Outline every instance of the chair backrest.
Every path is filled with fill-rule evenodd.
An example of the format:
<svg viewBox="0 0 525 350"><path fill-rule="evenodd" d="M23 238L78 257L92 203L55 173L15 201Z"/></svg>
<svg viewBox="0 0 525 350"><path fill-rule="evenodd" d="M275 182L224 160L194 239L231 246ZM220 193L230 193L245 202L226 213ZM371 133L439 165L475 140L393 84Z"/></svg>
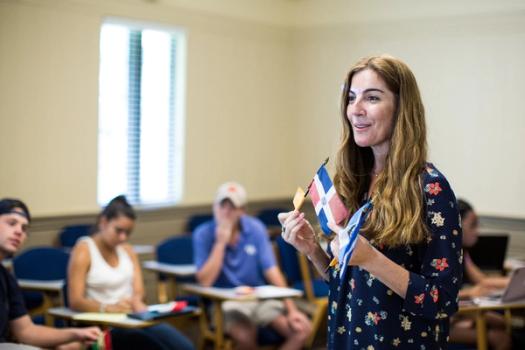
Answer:
<svg viewBox="0 0 525 350"><path fill-rule="evenodd" d="M296 249L285 241L280 235L275 240L277 244L281 268L291 287L303 290L308 301L314 301L316 298L327 297L329 289L327 284L321 278L313 278L312 267L305 256L298 253Z"/></svg>
<svg viewBox="0 0 525 350"><path fill-rule="evenodd" d="M190 216L187 222L186 227L186 232L191 233L195 230L196 227L203 223L214 219L213 214L209 213L211 214L198 214Z"/></svg>
<svg viewBox="0 0 525 350"><path fill-rule="evenodd" d="M279 213L289 211L289 210L281 208L266 208L259 211L256 216L268 227L276 226L280 227L281 225L277 217Z"/></svg>
<svg viewBox="0 0 525 350"><path fill-rule="evenodd" d="M157 261L162 263L177 264L193 264L193 250L192 237L189 235L182 235L169 238L161 242L156 248L156 253Z"/></svg>
<svg viewBox="0 0 525 350"><path fill-rule="evenodd" d="M61 247L68 248L72 248L80 237L90 235L93 225L89 224L83 224L81 225L72 225L63 227L59 234L59 242Z"/></svg>
<svg viewBox="0 0 525 350"><path fill-rule="evenodd" d="M302 280L301 270L299 262L298 255L296 250L293 246L289 244L279 235L275 240L277 244L279 256L281 264L281 268L287 279L288 283L292 286L299 284Z"/></svg>
<svg viewBox="0 0 525 350"><path fill-rule="evenodd" d="M67 267L70 254L61 249L50 247L35 247L24 251L13 259L13 270L16 277L23 279L48 280L54 280L65 279L67 274Z"/></svg>
<svg viewBox="0 0 525 350"><path fill-rule="evenodd" d="M166 239L156 246L156 257L158 262L170 264L194 264L193 253L193 244L191 235L179 235ZM178 296L178 300L186 300L192 305L198 305L198 298L192 296L178 295L178 292L174 291L174 296ZM190 276L186 277L177 277L176 279L172 277L172 281L176 281L190 283L195 283L196 281L195 276ZM168 280L168 276L161 273L158 273L159 282ZM159 292L159 300L161 300L168 297L166 289L164 292Z"/></svg>

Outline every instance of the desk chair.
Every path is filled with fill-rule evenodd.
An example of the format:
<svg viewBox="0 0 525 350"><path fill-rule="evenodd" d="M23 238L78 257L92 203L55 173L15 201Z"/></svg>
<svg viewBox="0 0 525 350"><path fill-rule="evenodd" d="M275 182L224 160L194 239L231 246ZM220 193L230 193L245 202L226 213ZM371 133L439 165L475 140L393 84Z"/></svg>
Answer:
<svg viewBox="0 0 525 350"><path fill-rule="evenodd" d="M187 222L186 225L186 232L190 234L193 233L196 228L201 224L214 219L213 214L197 214L189 217Z"/></svg>
<svg viewBox="0 0 525 350"><path fill-rule="evenodd" d="M83 236L87 236L91 233L92 225L90 224L83 224L79 225L71 225L63 227L59 234L59 243L62 248L72 249L78 239Z"/></svg>
<svg viewBox="0 0 525 350"><path fill-rule="evenodd" d="M170 264L193 264L193 250L192 237L189 235L181 235L168 238L156 246L156 258L158 262ZM177 286L177 282L195 283L195 277L181 277L177 278L160 273L158 273L158 299L160 303L164 303L170 300L177 298L178 291ZM193 296L179 296L179 299L187 300L192 305L197 305L198 299Z"/></svg>
<svg viewBox="0 0 525 350"><path fill-rule="evenodd" d="M273 238L281 234L281 230L282 228L277 216L282 212L288 212L289 210L281 208L266 208L261 210L257 213L256 217L263 222L266 226L270 237Z"/></svg>
<svg viewBox="0 0 525 350"><path fill-rule="evenodd" d="M19 279L24 279L45 281L60 280L64 280L67 275L67 268L69 257L69 253L65 252L61 249L50 247L35 247L24 251L13 259L13 271L15 276ZM48 294L37 292L23 292L26 305L31 315L44 315L47 309L53 305L52 300ZM48 325L51 325L51 320L46 317L44 322ZM38 319L36 321L40 323Z"/></svg>
<svg viewBox="0 0 525 350"><path fill-rule="evenodd" d="M311 268L306 257L302 254L298 254L297 250L291 245L286 242L280 235L275 240L279 256L280 266L290 286L303 291L307 301L316 306L315 310L312 315L312 333L307 342L307 347L311 348L318 330L323 321L326 317L328 302L328 294L329 290L328 286L324 280L320 278L313 278Z"/></svg>
<svg viewBox="0 0 525 350"><path fill-rule="evenodd" d="M230 350L234 348L233 341L225 332L224 328L223 311L217 312L216 308L221 308L222 302L216 299L214 300L202 296L199 301L199 305L202 311L199 318L200 338L198 346L198 350L204 350L207 342L213 343L214 349L219 350L219 349ZM257 332L257 343L260 349L265 350L277 349L283 343L284 338L269 326L265 327L258 327Z"/></svg>

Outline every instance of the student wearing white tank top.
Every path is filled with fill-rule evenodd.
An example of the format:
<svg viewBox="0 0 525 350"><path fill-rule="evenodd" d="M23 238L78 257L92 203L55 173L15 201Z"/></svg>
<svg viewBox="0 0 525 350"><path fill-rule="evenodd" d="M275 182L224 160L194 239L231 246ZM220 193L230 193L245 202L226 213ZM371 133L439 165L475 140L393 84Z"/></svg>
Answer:
<svg viewBox="0 0 525 350"><path fill-rule="evenodd" d="M97 223L97 230L91 236L81 239L75 246L71 254L68 272L68 291L70 307L75 310L89 312L125 313L143 311L147 308L143 300L145 296L141 270L138 258L127 241L134 227L136 216L133 209L126 200L124 196L118 196L109 203L99 216ZM175 328L167 324L162 323L148 328L133 330L116 329L112 333L112 345L115 350L131 348L137 348L137 341L143 341L145 346L149 349L193 349L191 342Z"/></svg>

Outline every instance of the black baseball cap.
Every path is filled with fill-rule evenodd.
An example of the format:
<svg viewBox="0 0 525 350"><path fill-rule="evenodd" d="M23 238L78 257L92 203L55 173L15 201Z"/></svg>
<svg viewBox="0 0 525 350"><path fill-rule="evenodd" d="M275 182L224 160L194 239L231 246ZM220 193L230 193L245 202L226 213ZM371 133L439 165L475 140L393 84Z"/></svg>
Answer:
<svg viewBox="0 0 525 350"><path fill-rule="evenodd" d="M0 215L1 215L14 213L25 216L30 223L31 219L31 218L29 210L25 203L20 200L16 199L9 198L5 198L0 200ZM21 209L22 213L19 211L14 210L17 209Z"/></svg>

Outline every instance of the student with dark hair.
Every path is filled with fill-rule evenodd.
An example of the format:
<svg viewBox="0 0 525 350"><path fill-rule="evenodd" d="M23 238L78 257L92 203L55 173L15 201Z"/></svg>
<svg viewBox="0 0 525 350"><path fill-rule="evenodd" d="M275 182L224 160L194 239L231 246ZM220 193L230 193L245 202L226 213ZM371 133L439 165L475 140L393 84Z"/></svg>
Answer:
<svg viewBox="0 0 525 350"><path fill-rule="evenodd" d="M22 294L15 278L0 263L0 343L10 342L14 341L38 347L68 349L81 348L81 342L94 342L101 333L97 327L56 329L34 324L28 314L24 303ZM0 204L0 261L16 253L27 238L29 224L31 220L30 212L25 204L17 199L1 199Z"/></svg>
<svg viewBox="0 0 525 350"><path fill-rule="evenodd" d="M89 237L81 238L72 250L68 274L70 307L78 311L91 312L125 313L143 311L147 308L144 302L144 289L141 270L137 256L127 241L134 227L136 215L133 209L124 196L117 196L103 210L98 217L95 232ZM131 337L145 339L149 339L150 344L147 349L193 349L191 342L172 326L162 323L147 328L131 330L117 329L112 334L113 347L118 350L131 347L136 348L137 343L130 343Z"/></svg>
<svg viewBox="0 0 525 350"><path fill-rule="evenodd" d="M478 217L471 204L462 199L458 199L457 202L462 224L464 253L463 264L464 269L463 282L469 285L459 290L459 295L460 299L470 299L476 297L485 296L498 289L503 289L509 284L509 277L493 276L488 276L477 266L471 258L469 252L469 248L473 247L477 241L479 234L479 222ZM506 333L504 318L499 314L495 312L487 312L485 315L488 331L488 342L493 349L500 350L510 349L511 345L511 337ZM476 345L477 336L473 317L457 316L452 321L450 335L451 342Z"/></svg>
<svg viewBox="0 0 525 350"><path fill-rule="evenodd" d="M487 295L495 289L503 289L509 284L509 277L489 276L482 272L478 266L472 260L469 253L469 249L473 247L477 241L479 234L479 222L478 217L472 206L466 200L458 199L458 206L462 222L464 255L464 276L463 281L473 285L469 288L463 288L459 294L460 298L477 297Z"/></svg>

